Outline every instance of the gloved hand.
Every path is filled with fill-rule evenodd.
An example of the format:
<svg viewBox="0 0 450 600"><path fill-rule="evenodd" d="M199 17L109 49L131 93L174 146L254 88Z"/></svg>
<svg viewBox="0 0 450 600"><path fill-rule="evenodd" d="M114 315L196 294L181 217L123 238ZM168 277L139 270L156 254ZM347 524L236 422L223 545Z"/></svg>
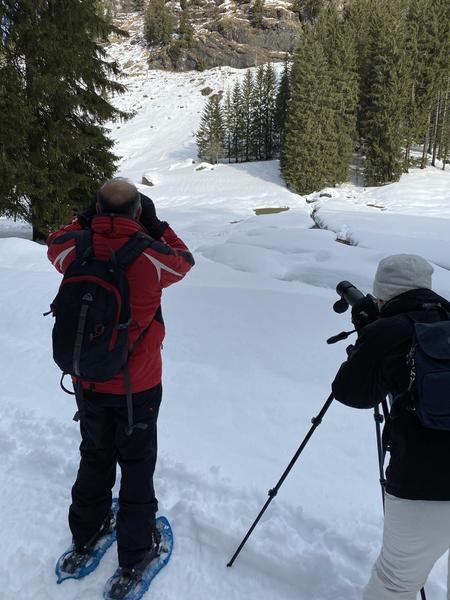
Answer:
<svg viewBox="0 0 450 600"><path fill-rule="evenodd" d="M378 319L379 313L378 307L374 298L367 294L365 297L357 301L352 308L351 315L352 322L357 332L359 332L364 327Z"/></svg>
<svg viewBox="0 0 450 600"><path fill-rule="evenodd" d="M161 221L157 218L154 203L150 198L140 193L142 210L140 217L141 224L145 227L152 238L159 240L168 226L166 222Z"/></svg>
<svg viewBox="0 0 450 600"><path fill-rule="evenodd" d="M83 229L89 228L91 223L92 218L97 214L96 205L97 201L95 199L86 210L80 213L78 213L77 218L80 225Z"/></svg>

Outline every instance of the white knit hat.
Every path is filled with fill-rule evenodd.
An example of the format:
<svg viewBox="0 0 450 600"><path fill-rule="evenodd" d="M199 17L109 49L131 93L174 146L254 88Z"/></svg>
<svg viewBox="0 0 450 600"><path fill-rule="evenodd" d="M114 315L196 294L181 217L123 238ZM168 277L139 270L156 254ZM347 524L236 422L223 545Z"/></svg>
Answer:
<svg viewBox="0 0 450 600"><path fill-rule="evenodd" d="M431 289L433 268L425 259L417 255L405 254L400 254L387 257L380 261L375 277L373 287L374 294L378 299L386 301L409 290L422 288Z"/></svg>

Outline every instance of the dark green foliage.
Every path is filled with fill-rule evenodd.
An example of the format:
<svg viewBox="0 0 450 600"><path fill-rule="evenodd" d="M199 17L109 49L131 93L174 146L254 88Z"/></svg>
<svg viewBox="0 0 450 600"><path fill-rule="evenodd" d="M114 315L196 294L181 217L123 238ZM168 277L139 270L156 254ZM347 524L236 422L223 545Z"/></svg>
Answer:
<svg viewBox="0 0 450 600"><path fill-rule="evenodd" d="M214 164L216 164L221 156L223 156L225 131L224 128L224 121L222 111L220 104L220 97L217 95L211 95L208 99L204 112L201 119L201 124L196 136L198 151L198 156L202 159Z"/></svg>
<svg viewBox="0 0 450 600"><path fill-rule="evenodd" d="M254 77L248 70L243 80L227 97L225 104L226 156L229 161L262 160L280 156L283 175L290 186L304 194L348 180L348 166L357 147L365 161L365 183L376 185L396 181L412 162L409 149L414 145L423 143L423 166L430 155L433 166L441 159L444 169L450 153L449 96L450 53L449 42L450 6L447 0L347 0L339 10L328 0L301 4L308 12L292 68L286 63L277 88L271 65L258 67Z"/></svg>
<svg viewBox="0 0 450 600"><path fill-rule="evenodd" d="M275 71L269 62L266 66L262 65L257 69L251 97L251 112L250 137L251 155L257 160L265 160L273 158L274 152L274 138L275 132L274 123L276 103L276 89L277 85Z"/></svg>
<svg viewBox="0 0 450 600"><path fill-rule="evenodd" d="M278 88L276 98L274 120L274 143L275 151L278 153L282 145L288 106L290 95L290 66L286 55L284 66L284 68Z"/></svg>
<svg viewBox="0 0 450 600"><path fill-rule="evenodd" d="M322 11L316 26L318 37L326 54L329 72L332 82L332 89L329 97L333 111L335 141L337 149L335 156L329 158L333 164L333 172L331 180L333 184L346 181L348 177L349 165L355 145L356 129L356 116L358 101L358 78L356 58L356 42L354 32L334 5L327 5Z"/></svg>
<svg viewBox="0 0 450 600"><path fill-rule="evenodd" d="M181 40L173 40L170 44L167 51L168 55L172 61L172 62L175 68L182 55L182 52L183 44Z"/></svg>
<svg viewBox="0 0 450 600"><path fill-rule="evenodd" d="M264 4L265 0L255 0L251 9L251 22L254 27L261 27L263 23L264 9Z"/></svg>
<svg viewBox="0 0 450 600"><path fill-rule="evenodd" d="M166 6L164 0L150 0L150 1L145 11L144 26L144 34L147 41L150 45L163 44L168 44L171 40L176 24L174 17Z"/></svg>
<svg viewBox="0 0 450 600"><path fill-rule="evenodd" d="M230 161L239 162L243 160L244 150L244 125L241 87L237 81L232 91L228 90L225 96L224 109L223 108L225 136L225 157Z"/></svg>
<svg viewBox="0 0 450 600"><path fill-rule="evenodd" d="M334 181L334 163L338 150L336 138L333 84L325 52L313 26L306 26L297 49L292 70L291 85L291 95L285 127L285 132L281 158L283 176L290 187L302 194L307 194L320 189Z"/></svg>
<svg viewBox="0 0 450 600"><path fill-rule="evenodd" d="M243 134L243 160L249 161L252 155L251 153L252 137L252 119L255 91L254 80L251 71L248 70L245 75L241 90L242 100L242 112Z"/></svg>
<svg viewBox="0 0 450 600"><path fill-rule="evenodd" d="M448 100L445 93L448 74L450 5L444 0L349 0L346 9L346 17L356 35L360 83L358 119L358 131L366 158L366 182L371 183L384 183L398 179L402 171L407 171L411 162L410 151L413 144L423 144L422 166L427 165L427 151L433 154L433 162L439 152L441 125Z"/></svg>
<svg viewBox="0 0 450 600"><path fill-rule="evenodd" d="M112 153L113 142L106 137L105 123L118 116L125 116L114 108L106 98L109 93L123 91L123 87L110 79L118 74L117 64L107 62L105 52L101 44L114 29L107 19L94 13L91 0L69 0L63 3L56 3L49 0L9 0L2 3L0 13L3 33L0 52L0 98L2 126L0 130L0 172L2 179L0 194L0 210L23 217L32 223L35 231L47 232L67 219L75 208L80 208L89 203L99 184L114 174L116 157Z"/></svg>
<svg viewBox="0 0 450 600"><path fill-rule="evenodd" d="M388 0L376 0L371 9L366 70L366 81L361 103L362 107L361 132L366 156L365 169L365 180L370 185L381 184L398 180L403 170L401 151L404 134L404 119L406 103L406 96L404 86L407 70L402 49L403 41L403 19L396 2L389 0L389 9L387 5Z"/></svg>
<svg viewBox="0 0 450 600"><path fill-rule="evenodd" d="M194 44L194 32L189 12L187 8L181 11L181 13L178 31L185 46L191 48Z"/></svg>

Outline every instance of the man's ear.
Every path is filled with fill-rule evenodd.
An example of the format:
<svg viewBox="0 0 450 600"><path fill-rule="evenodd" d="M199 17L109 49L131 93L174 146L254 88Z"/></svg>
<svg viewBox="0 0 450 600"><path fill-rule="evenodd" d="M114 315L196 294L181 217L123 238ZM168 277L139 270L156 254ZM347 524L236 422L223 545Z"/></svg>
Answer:
<svg viewBox="0 0 450 600"><path fill-rule="evenodd" d="M142 213L142 208L141 206L137 209L136 213L135 220L139 221Z"/></svg>

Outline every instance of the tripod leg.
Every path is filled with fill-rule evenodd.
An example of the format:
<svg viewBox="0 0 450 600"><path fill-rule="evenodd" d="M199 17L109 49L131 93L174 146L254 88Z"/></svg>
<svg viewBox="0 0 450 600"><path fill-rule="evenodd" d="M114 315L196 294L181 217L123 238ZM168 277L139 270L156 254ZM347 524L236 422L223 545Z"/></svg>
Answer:
<svg viewBox="0 0 450 600"><path fill-rule="evenodd" d="M376 428L377 449L378 453L379 475L379 479L381 487L383 509L383 513L385 509L385 487L386 483L384 471L384 460L385 456L382 441L381 424L383 423L384 419L383 415L380 412L378 404L374 409L374 417Z"/></svg>
<svg viewBox="0 0 450 600"><path fill-rule="evenodd" d="M323 418L334 398L331 393L318 415L312 419L312 426L286 469L275 487L268 492L268 499L237 549L230 561L228 562L227 567L231 567L247 541L251 534L273 499L277 494L280 488L283 483L317 427L319 426Z"/></svg>

